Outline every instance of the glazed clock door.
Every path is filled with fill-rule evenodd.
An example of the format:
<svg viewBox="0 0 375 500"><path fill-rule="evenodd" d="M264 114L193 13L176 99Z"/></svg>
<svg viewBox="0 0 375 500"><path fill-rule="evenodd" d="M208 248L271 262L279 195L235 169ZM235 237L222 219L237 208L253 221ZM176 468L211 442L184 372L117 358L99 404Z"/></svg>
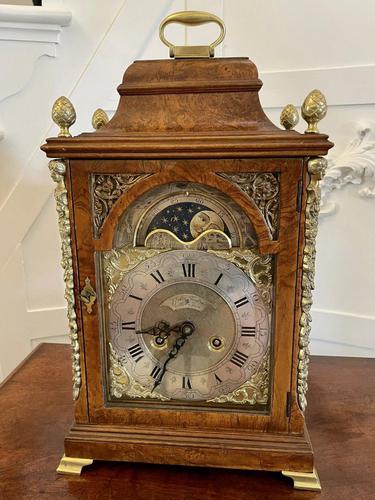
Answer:
<svg viewBox="0 0 375 500"><path fill-rule="evenodd" d="M171 425L176 417L181 424L196 427L215 424L219 419L224 428L239 424L245 428L270 428L280 431L288 431L287 399L291 388L291 358L293 346L294 312L298 226L298 180L301 175L301 161L286 162L275 160L240 160L233 165L232 160L127 161L95 162L95 168L82 161L82 168L74 171L81 189L73 193L83 202L75 204L82 208L77 227L77 249L87 255L87 274L95 284L98 295L97 307L92 315L83 314L86 363L90 397L90 422L130 423L135 421L149 425ZM80 282L86 268L81 265ZM281 207L287 224L282 222Z"/></svg>

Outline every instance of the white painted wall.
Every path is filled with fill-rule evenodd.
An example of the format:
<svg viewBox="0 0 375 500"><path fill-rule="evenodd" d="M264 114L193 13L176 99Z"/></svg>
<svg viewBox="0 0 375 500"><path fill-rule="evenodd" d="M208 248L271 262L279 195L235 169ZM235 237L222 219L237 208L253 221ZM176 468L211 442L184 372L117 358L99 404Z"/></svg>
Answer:
<svg viewBox="0 0 375 500"><path fill-rule="evenodd" d="M135 59L167 58L167 50L158 39L158 26L162 18L170 12L187 8L211 11L224 18L227 28L226 40L217 52L218 56L250 56L258 66L264 85L261 95L262 103L271 119L277 122L282 107L289 102L299 105L314 86L324 91L330 105L328 116L321 124L322 131L328 132L337 145L330 155L332 176L329 183L333 191L326 196L319 237L312 348L313 353L335 355L374 356L375 352L375 270L374 259L375 177L375 117L375 67L373 23L375 7L373 0L362 0L360 10L355 0L301 0L235 0L108 0L45 0L37 23L32 23L30 7L0 5L0 61L2 72L0 83L0 342L0 379L5 376L41 341L68 341L56 218L46 157L38 150L45 137L57 134L50 117L52 102L60 95L67 95L75 105L78 117L72 133L89 130L93 110L100 106L112 114L118 102L116 87L121 80L124 69ZM215 34L215 26L186 31L180 25L168 29L169 36L178 42L203 43ZM371 130L347 152L346 147L366 128ZM333 189L343 183L342 190Z"/></svg>

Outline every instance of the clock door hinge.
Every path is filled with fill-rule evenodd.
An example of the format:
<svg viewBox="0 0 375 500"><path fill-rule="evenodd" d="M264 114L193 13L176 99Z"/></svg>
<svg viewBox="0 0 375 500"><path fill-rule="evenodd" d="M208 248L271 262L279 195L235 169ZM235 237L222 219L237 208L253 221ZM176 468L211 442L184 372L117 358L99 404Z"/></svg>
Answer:
<svg viewBox="0 0 375 500"><path fill-rule="evenodd" d="M286 397L286 416L289 417L290 417L291 413L291 404L292 400L291 396L291 392L287 392Z"/></svg>
<svg viewBox="0 0 375 500"><path fill-rule="evenodd" d="M302 203L302 180L299 180L298 183L298 188L296 205L296 209L298 213L301 213Z"/></svg>

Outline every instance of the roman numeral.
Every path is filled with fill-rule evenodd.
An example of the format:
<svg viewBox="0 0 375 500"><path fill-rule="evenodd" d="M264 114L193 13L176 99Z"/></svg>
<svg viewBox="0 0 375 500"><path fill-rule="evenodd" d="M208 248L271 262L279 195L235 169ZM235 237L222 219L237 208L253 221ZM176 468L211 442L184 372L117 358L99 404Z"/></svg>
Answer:
<svg viewBox="0 0 375 500"><path fill-rule="evenodd" d="M195 264L190 264L192 263L184 264L186 263L182 264L184 275L184 277L189 277L189 278L193 277L194 279L195 275Z"/></svg>
<svg viewBox="0 0 375 500"><path fill-rule="evenodd" d="M156 365L151 372L151 377L154 377L152 378L157 379L161 371L161 368Z"/></svg>
<svg viewBox="0 0 375 500"><path fill-rule="evenodd" d="M135 322L133 321L131 322L122 322L122 330L135 330Z"/></svg>
<svg viewBox="0 0 375 500"><path fill-rule="evenodd" d="M243 336L254 337L256 332L255 331L255 326L242 326L241 329L241 336Z"/></svg>
<svg viewBox="0 0 375 500"><path fill-rule="evenodd" d="M185 389L192 389L191 383L189 378L187 376L183 376L182 381L182 388Z"/></svg>
<svg viewBox="0 0 375 500"><path fill-rule="evenodd" d="M135 295L131 294L129 294L129 298L130 297L137 300L142 301L143 299Z"/></svg>
<svg viewBox="0 0 375 500"><path fill-rule="evenodd" d="M243 353L239 351L236 351L230 361L234 364L240 368L242 368L248 358L248 356Z"/></svg>
<svg viewBox="0 0 375 500"><path fill-rule="evenodd" d="M249 303L249 301L247 297L245 296L241 298L234 302L234 303L236 307L237 308L238 308L248 303Z"/></svg>
<svg viewBox="0 0 375 500"><path fill-rule="evenodd" d="M155 280L158 284L160 284L165 281L162 275L158 269L155 273L151 273L151 275Z"/></svg>
<svg viewBox="0 0 375 500"><path fill-rule="evenodd" d="M221 273L216 280L214 284L217 286L223 276L223 273Z"/></svg>
<svg viewBox="0 0 375 500"><path fill-rule="evenodd" d="M128 348L128 350L133 359L137 362L144 357L143 356L143 350L141 346L138 343Z"/></svg>
<svg viewBox="0 0 375 500"><path fill-rule="evenodd" d="M216 373L213 375L215 376L215 380L216 380L218 384L222 383L222 381Z"/></svg>

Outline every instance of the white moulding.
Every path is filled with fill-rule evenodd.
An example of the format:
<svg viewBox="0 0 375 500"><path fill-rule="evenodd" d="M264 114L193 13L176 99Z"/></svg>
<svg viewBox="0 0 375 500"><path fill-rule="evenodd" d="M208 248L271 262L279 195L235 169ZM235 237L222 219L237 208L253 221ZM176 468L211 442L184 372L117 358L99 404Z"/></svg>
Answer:
<svg viewBox="0 0 375 500"><path fill-rule="evenodd" d="M63 27L70 24L72 16L71 12L63 7L61 3L54 0L45 1L45 6L0 5L0 65L2 72L0 82L0 102L9 97L18 94L27 84L32 76L36 61L43 56L56 57L57 46L60 42L60 34ZM9 64L10 60L14 64Z"/></svg>
<svg viewBox="0 0 375 500"><path fill-rule="evenodd" d="M58 43L61 30L62 27L70 24L72 16L70 11L56 4L56 7L42 6L38 7L30 6L8 5L0 5L0 40L4 40L28 42L43 42Z"/></svg>

